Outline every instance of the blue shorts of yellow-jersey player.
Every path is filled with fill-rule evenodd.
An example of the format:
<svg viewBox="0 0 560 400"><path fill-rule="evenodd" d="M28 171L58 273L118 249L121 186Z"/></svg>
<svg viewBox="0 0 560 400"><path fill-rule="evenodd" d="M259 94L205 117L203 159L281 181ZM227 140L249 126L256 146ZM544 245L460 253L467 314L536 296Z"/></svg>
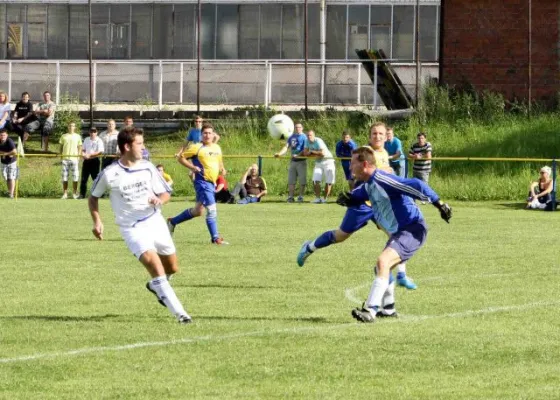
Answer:
<svg viewBox="0 0 560 400"><path fill-rule="evenodd" d="M373 218L373 213L372 208L364 203L359 206L355 207L351 207L347 208L347 209L342 222L339 228L342 231L346 233L351 234L357 231L366 225L370 220L375 223L375 221Z"/></svg>
<svg viewBox="0 0 560 400"><path fill-rule="evenodd" d="M195 180L194 185L196 196L196 201L207 207L216 203L215 194L215 187L214 183L204 180Z"/></svg>
<svg viewBox="0 0 560 400"><path fill-rule="evenodd" d="M402 262L404 262L411 258L421 247L426 240L427 234L427 226L422 222L416 222L404 227L392 235L390 237L385 248L389 247L395 250L398 254Z"/></svg>

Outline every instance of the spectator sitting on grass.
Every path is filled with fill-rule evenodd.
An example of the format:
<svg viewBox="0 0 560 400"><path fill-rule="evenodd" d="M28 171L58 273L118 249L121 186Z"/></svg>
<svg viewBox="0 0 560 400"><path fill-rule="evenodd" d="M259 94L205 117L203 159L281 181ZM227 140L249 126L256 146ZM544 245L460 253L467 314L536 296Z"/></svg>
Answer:
<svg viewBox="0 0 560 400"><path fill-rule="evenodd" d="M529 189L529 196L527 199L526 209L541 209L552 210L552 200L551 193L553 189L553 182L551 178L551 167L545 166L540 169L540 173L538 181L532 182Z"/></svg>
<svg viewBox="0 0 560 400"><path fill-rule="evenodd" d="M235 187L232 192L232 196L229 203L235 203L236 196L241 197L237 204L246 204L258 202L267 194L267 188L265 180L258 173L258 164L254 164L249 167Z"/></svg>
<svg viewBox="0 0 560 400"><path fill-rule="evenodd" d="M171 176L164 171L164 168L162 164L158 164L156 167L160 174L168 185L171 187L172 187L173 183Z"/></svg>
<svg viewBox="0 0 560 400"><path fill-rule="evenodd" d="M215 194L215 198L217 203L228 203L232 197L232 196L228 188L228 184L225 178L221 172L216 181Z"/></svg>

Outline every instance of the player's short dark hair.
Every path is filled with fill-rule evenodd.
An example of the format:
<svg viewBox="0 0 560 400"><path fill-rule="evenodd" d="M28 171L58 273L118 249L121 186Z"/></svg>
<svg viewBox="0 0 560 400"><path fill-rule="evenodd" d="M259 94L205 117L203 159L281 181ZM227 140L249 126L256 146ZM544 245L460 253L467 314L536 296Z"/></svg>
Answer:
<svg viewBox="0 0 560 400"><path fill-rule="evenodd" d="M22 93L21 96L22 97L26 95L28 95L30 94L26 91Z"/></svg>
<svg viewBox="0 0 560 400"><path fill-rule="evenodd" d="M194 123L197 119L199 119L203 120L202 116L198 115L194 115L193 120Z"/></svg>
<svg viewBox="0 0 560 400"><path fill-rule="evenodd" d="M7 134L8 133L7 129L3 128L1 129L0 130L0 135L2 133L6 133Z"/></svg>
<svg viewBox="0 0 560 400"><path fill-rule="evenodd" d="M48 91L43 92L43 96L44 95L48 93L50 96L51 94L51 92L47 90Z"/></svg>
<svg viewBox="0 0 560 400"><path fill-rule="evenodd" d="M144 133L142 129L134 127L126 127L120 131L117 137L117 143L121 154L125 154L125 144L131 145L135 140L136 136L143 135Z"/></svg>
<svg viewBox="0 0 560 400"><path fill-rule="evenodd" d="M368 146L362 146L352 151L352 155L357 154L358 156L358 161L363 162L367 161L367 162L371 164L375 164L375 156L374 152L372 148Z"/></svg>
<svg viewBox="0 0 560 400"><path fill-rule="evenodd" d="M212 130L214 129L213 125L207 122L205 123L204 123L201 129L201 131L204 131L206 129L212 129Z"/></svg>
<svg viewBox="0 0 560 400"><path fill-rule="evenodd" d="M424 136L422 137L427 138L427 136L425 132L420 132L417 134L417 138L421 136Z"/></svg>
<svg viewBox="0 0 560 400"><path fill-rule="evenodd" d="M342 135L343 136L350 135L350 131L348 130L343 130Z"/></svg>
<svg viewBox="0 0 560 400"><path fill-rule="evenodd" d="M95 127L91 127L89 130L89 132L97 132L97 128Z"/></svg>
<svg viewBox="0 0 560 400"><path fill-rule="evenodd" d="M124 121L129 120L133 120L133 117L129 115L124 117Z"/></svg>
<svg viewBox="0 0 560 400"><path fill-rule="evenodd" d="M160 168L164 169L164 166L161 164L160 164L156 165L157 170L158 169Z"/></svg>

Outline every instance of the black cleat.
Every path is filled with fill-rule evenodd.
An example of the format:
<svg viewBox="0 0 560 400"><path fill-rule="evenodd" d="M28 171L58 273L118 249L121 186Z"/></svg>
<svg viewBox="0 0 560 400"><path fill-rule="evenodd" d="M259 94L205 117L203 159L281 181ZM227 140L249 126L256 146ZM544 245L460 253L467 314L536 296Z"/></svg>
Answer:
<svg viewBox="0 0 560 400"><path fill-rule="evenodd" d="M378 311L376 314L376 318L398 318L398 316L397 312L389 313L391 314L384 313L384 311Z"/></svg>
<svg viewBox="0 0 560 400"><path fill-rule="evenodd" d="M375 320L376 316L368 309L364 307L360 309L358 308L352 310L352 317L359 321L360 322L367 323L371 323L375 322Z"/></svg>
<svg viewBox="0 0 560 400"><path fill-rule="evenodd" d="M166 307L165 303L161 300L157 294L150 286L149 282L146 283L146 288L147 290L155 295L159 303L164 307Z"/></svg>
<svg viewBox="0 0 560 400"><path fill-rule="evenodd" d="M192 323L192 318L189 316L187 315L183 315L178 318L178 322L181 324L187 324Z"/></svg>

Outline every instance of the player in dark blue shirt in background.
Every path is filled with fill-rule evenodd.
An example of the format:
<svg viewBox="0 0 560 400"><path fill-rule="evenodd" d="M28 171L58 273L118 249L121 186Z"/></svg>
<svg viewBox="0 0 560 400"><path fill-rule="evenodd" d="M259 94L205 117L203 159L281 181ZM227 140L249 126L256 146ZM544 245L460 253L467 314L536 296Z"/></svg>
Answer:
<svg viewBox="0 0 560 400"><path fill-rule="evenodd" d="M342 135L342 139L336 145L336 157L340 158L344 157L350 158L352 154L352 151L358 147L355 142L351 139L351 135L347 131L343 131ZM354 186L354 180L351 173L350 168L350 160L341 160L341 164L344 171L345 177L348 183L350 190L352 190Z"/></svg>

